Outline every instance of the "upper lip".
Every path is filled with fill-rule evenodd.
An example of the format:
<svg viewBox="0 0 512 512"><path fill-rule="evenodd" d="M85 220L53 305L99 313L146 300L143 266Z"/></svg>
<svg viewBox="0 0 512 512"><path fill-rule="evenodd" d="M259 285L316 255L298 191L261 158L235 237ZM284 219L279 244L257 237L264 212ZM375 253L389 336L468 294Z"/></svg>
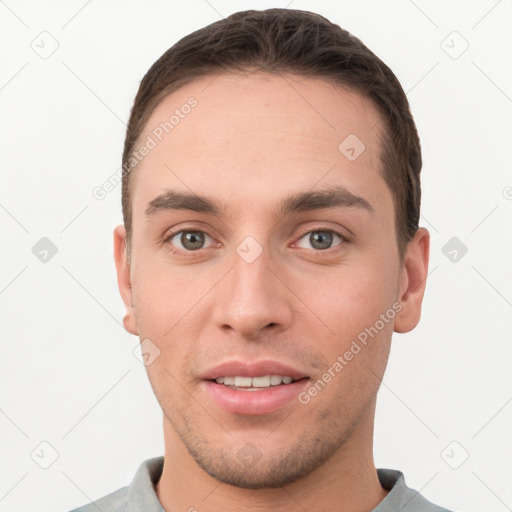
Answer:
<svg viewBox="0 0 512 512"><path fill-rule="evenodd" d="M227 361L222 363L206 371L199 377L206 380L214 380L219 377L232 376L260 377L270 375L275 375L288 376L293 378L293 380L298 380L308 376L297 369L277 361L267 360L257 362Z"/></svg>

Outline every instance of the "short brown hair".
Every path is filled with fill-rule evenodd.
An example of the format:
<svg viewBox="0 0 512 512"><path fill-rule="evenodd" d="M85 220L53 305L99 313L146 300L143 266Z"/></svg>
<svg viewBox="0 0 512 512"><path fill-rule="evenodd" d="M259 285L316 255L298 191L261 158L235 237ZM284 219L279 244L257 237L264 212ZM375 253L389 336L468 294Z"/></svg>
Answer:
<svg viewBox="0 0 512 512"><path fill-rule="evenodd" d="M306 11L274 8L261 11L251 10L235 13L224 19L211 24L184 37L161 56L151 67L142 80L132 108L126 135L123 155L122 204L128 251L130 246L132 223L130 188L132 169L129 164L134 148L152 113L161 100L176 89L201 77L222 72L244 72L257 69L270 73L288 72L307 77L321 78L371 99L376 107L384 123L384 135L381 149L382 175L391 191L395 204L396 235L400 258L404 255L406 246L418 228L421 195L420 174L422 164L420 142L405 92L393 72L356 37L320 15Z"/></svg>

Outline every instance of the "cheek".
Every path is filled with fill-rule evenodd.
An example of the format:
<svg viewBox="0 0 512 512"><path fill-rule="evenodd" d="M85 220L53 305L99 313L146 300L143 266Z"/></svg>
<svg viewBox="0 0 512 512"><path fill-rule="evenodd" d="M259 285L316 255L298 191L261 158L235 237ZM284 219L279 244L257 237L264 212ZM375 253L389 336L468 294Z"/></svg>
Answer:
<svg viewBox="0 0 512 512"><path fill-rule="evenodd" d="M185 369L191 368L191 356L198 351L198 340L203 339L202 332L205 326L205 319L209 314L209 298L207 294L218 279L218 273L198 268L192 273L190 267L177 265L172 266L152 261L139 266L135 273L136 278L132 284L135 316L141 340L148 339L155 344L159 352L159 356L155 363L147 368L150 379L156 384L162 380L172 382L174 377L180 382L186 383Z"/></svg>
<svg viewBox="0 0 512 512"><path fill-rule="evenodd" d="M150 383L159 402L168 417L173 416L181 405L182 386L188 387L188 370L191 366L194 341L199 338L199 330L202 323L197 321L197 303L205 292L191 282L190 275L187 280L180 276L179 269L175 272L170 269L165 269L156 265L147 264L138 269L137 278L132 284L136 319L141 341L148 344L151 353L158 355L146 368Z"/></svg>
<svg viewBox="0 0 512 512"><path fill-rule="evenodd" d="M330 269L328 279L323 280L324 285L320 288L312 282L303 282L303 294L308 288L311 305L324 325L308 331L312 337L316 336L315 349L322 353L322 358L327 366L314 378L332 381L328 386L328 390L319 401L317 405L339 403L346 407L355 407L368 402L378 387L387 362L393 328L393 321L397 311L395 300L396 277L391 268L386 268L386 263L377 259L371 264L365 263L349 265L335 269ZM317 388L324 389L320 383Z"/></svg>
<svg viewBox="0 0 512 512"><path fill-rule="evenodd" d="M139 259L143 263L136 268L134 274L135 278L132 283L134 303L136 307L137 318L141 323L143 327L149 328L160 336L165 336L184 318L188 319L194 315L194 311L202 298L214 284L216 275L199 265L192 271L188 265L174 265L160 261L156 258Z"/></svg>
<svg viewBox="0 0 512 512"><path fill-rule="evenodd" d="M305 393L315 397L315 405L320 413L336 422L341 417L355 418L360 416L373 399L378 388L387 363L393 329L393 320L396 312L386 290L379 291L367 286L353 286L338 294L336 301L326 303L324 295L324 308L323 320L329 327L331 332L315 340L315 349L321 353L326 365L314 377L310 386Z"/></svg>
<svg viewBox="0 0 512 512"><path fill-rule="evenodd" d="M329 267L323 275L303 275L296 283L300 283L300 296L305 298L305 302L324 325L323 333L337 339L346 340L356 336L366 328L371 326L392 307L396 297L397 277L390 268L385 268L385 264L377 261L372 264L347 264L337 268Z"/></svg>

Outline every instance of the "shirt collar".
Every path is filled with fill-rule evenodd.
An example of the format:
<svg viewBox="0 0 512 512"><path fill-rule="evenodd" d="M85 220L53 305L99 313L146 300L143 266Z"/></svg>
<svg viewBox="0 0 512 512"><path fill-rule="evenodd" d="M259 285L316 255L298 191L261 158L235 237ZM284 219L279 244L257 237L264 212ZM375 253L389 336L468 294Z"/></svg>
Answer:
<svg viewBox="0 0 512 512"><path fill-rule="evenodd" d="M128 490L126 497L127 503L127 512L138 512L143 509L146 512L164 512L156 494L155 485L158 481L162 473L164 460L164 456L160 456L145 461L141 463Z"/></svg>
<svg viewBox="0 0 512 512"><path fill-rule="evenodd" d="M158 481L162 473L164 460L164 456L159 456L145 461L141 463L127 492L126 497L127 512L136 512L142 510L149 512L164 512L156 494L155 485ZM377 469L378 478L383 488L389 491L387 497L371 512L385 512L398 510L408 505L409 503L414 504L415 498L423 499L418 492L407 487L402 471L390 469Z"/></svg>

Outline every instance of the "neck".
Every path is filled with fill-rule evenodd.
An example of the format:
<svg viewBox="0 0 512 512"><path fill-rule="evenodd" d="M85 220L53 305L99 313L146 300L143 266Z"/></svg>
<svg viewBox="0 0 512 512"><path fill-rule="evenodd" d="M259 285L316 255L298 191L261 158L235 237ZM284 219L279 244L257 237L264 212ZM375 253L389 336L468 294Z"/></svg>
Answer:
<svg viewBox="0 0 512 512"><path fill-rule="evenodd" d="M156 486L156 492L162 506L166 512L175 510L209 512L221 510L225 512L262 512L279 510L285 512L301 509L311 512L322 510L354 510L371 512L389 493L380 484L374 464L372 451L374 407L354 431L350 437L343 445L327 462L305 477L282 488L246 489L225 484L213 478L201 469L192 458L164 417L164 438L166 447L162 475Z"/></svg>

